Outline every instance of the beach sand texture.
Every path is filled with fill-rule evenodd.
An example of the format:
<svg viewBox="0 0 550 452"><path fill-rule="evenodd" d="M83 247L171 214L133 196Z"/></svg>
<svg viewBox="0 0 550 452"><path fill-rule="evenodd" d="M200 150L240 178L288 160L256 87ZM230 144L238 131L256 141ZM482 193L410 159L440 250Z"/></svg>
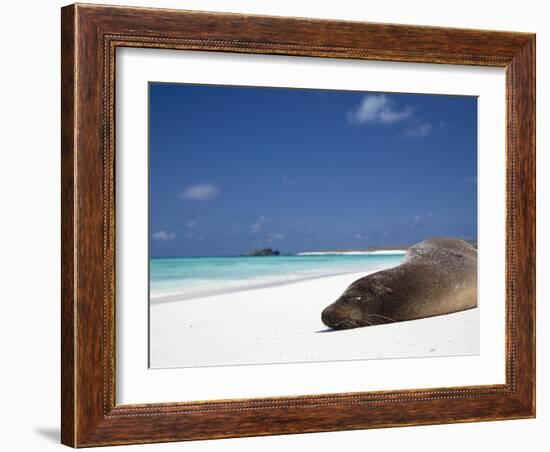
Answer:
<svg viewBox="0 0 550 452"><path fill-rule="evenodd" d="M192 299L150 302L150 367L155 368L287 363L298 362L417 357L461 355L478 354L478 309L423 319L347 330L333 331L326 328L321 321L321 311L339 297L349 284L367 274L363 272L313 279L281 285Z"/></svg>

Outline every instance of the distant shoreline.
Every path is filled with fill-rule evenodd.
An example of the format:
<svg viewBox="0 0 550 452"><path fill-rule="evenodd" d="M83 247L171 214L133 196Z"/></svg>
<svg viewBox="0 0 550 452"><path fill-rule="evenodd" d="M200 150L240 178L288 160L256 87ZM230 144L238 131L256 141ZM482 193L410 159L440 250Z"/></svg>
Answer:
<svg viewBox="0 0 550 452"><path fill-rule="evenodd" d="M374 245L363 248L342 249L330 250L318 250L302 251L291 253L280 252L280 256L286 257L293 256L304 256L329 255L347 255L374 254L404 254L408 248L409 248L415 244L395 244L391 245ZM182 256L150 256L150 259L165 259L188 258L206 258L229 257L259 257L246 254L241 254L239 255L217 255L208 256L204 255ZM461 239L478 249L477 239Z"/></svg>
<svg viewBox="0 0 550 452"><path fill-rule="evenodd" d="M381 249L379 250L374 250L370 251L366 250L359 250L337 251L313 251L296 253L294 256L309 256L332 255L401 255L406 253L406 250L402 249Z"/></svg>
<svg viewBox="0 0 550 452"><path fill-rule="evenodd" d="M227 255L199 256L195 255L181 256L150 256L150 259L173 259L202 258L206 259L211 258L225 258L270 257L282 257L305 256L328 255L388 255L405 254L408 247L382 247L374 249L360 249L338 250L329 250L307 251L292 253L281 253L277 255L263 256L256 256L248 254L236 255Z"/></svg>

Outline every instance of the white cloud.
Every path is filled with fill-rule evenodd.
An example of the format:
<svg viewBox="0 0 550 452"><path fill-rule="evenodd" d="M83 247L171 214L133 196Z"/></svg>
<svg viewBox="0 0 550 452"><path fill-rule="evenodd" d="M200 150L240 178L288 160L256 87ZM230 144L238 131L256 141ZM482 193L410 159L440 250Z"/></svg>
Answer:
<svg viewBox="0 0 550 452"><path fill-rule="evenodd" d="M348 118L350 122L360 124L372 122L373 123L383 123L387 124L397 122L411 117L413 112L412 108L408 106L401 110L394 109L393 102L384 94L377 95L366 95L362 100L359 106L354 110L348 113Z"/></svg>
<svg viewBox="0 0 550 452"><path fill-rule="evenodd" d="M282 177L282 183L285 185L294 185L296 182L288 175L290 174L284 173Z"/></svg>
<svg viewBox="0 0 550 452"><path fill-rule="evenodd" d="M405 136L411 138L416 138L429 136L433 132L433 128L432 124L428 123L422 123L405 129L404 132Z"/></svg>
<svg viewBox="0 0 550 452"><path fill-rule="evenodd" d="M161 230L153 234L152 236L154 240L163 241L173 240L175 237L175 233L169 233L165 231Z"/></svg>
<svg viewBox="0 0 550 452"><path fill-rule="evenodd" d="M195 227L196 226L196 222L194 221L190 221L186 223L187 228L191 229Z"/></svg>
<svg viewBox="0 0 550 452"><path fill-rule="evenodd" d="M266 217L262 215L257 218L257 219L251 226L252 231L255 233L257 233L263 227L265 223L269 222L269 219Z"/></svg>
<svg viewBox="0 0 550 452"><path fill-rule="evenodd" d="M419 225L425 226L428 225L433 222L434 218L434 214L431 211L427 214L416 214L412 219L412 227Z"/></svg>
<svg viewBox="0 0 550 452"><path fill-rule="evenodd" d="M285 239L285 235L283 234L278 233L274 234L268 234L267 238L267 242L270 243L276 241L281 241Z"/></svg>
<svg viewBox="0 0 550 452"><path fill-rule="evenodd" d="M195 201L209 201L217 197L220 192L219 186L211 183L203 183L199 184L192 185L184 189L179 195L180 199Z"/></svg>

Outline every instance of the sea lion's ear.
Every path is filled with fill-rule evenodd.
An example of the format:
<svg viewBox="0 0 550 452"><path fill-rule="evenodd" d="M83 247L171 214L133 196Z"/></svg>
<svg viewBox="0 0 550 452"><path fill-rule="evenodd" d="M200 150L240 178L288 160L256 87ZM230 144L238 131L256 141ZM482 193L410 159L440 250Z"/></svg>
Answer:
<svg viewBox="0 0 550 452"><path fill-rule="evenodd" d="M377 285L373 287L373 288L376 293L380 295L384 295L393 293L393 291L390 287L382 285Z"/></svg>

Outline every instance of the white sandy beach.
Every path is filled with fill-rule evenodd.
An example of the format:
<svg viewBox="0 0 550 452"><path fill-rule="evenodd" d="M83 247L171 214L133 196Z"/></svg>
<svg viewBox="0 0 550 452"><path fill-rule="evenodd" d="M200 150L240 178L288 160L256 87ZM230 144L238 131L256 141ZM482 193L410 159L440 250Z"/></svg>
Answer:
<svg viewBox="0 0 550 452"><path fill-rule="evenodd" d="M308 280L283 285L178 301L152 302L150 309L150 366L154 368L280 363L318 361L416 357L478 354L478 309L425 319L339 331L328 330L319 319L322 309L337 299L350 283L366 274L363 272Z"/></svg>

